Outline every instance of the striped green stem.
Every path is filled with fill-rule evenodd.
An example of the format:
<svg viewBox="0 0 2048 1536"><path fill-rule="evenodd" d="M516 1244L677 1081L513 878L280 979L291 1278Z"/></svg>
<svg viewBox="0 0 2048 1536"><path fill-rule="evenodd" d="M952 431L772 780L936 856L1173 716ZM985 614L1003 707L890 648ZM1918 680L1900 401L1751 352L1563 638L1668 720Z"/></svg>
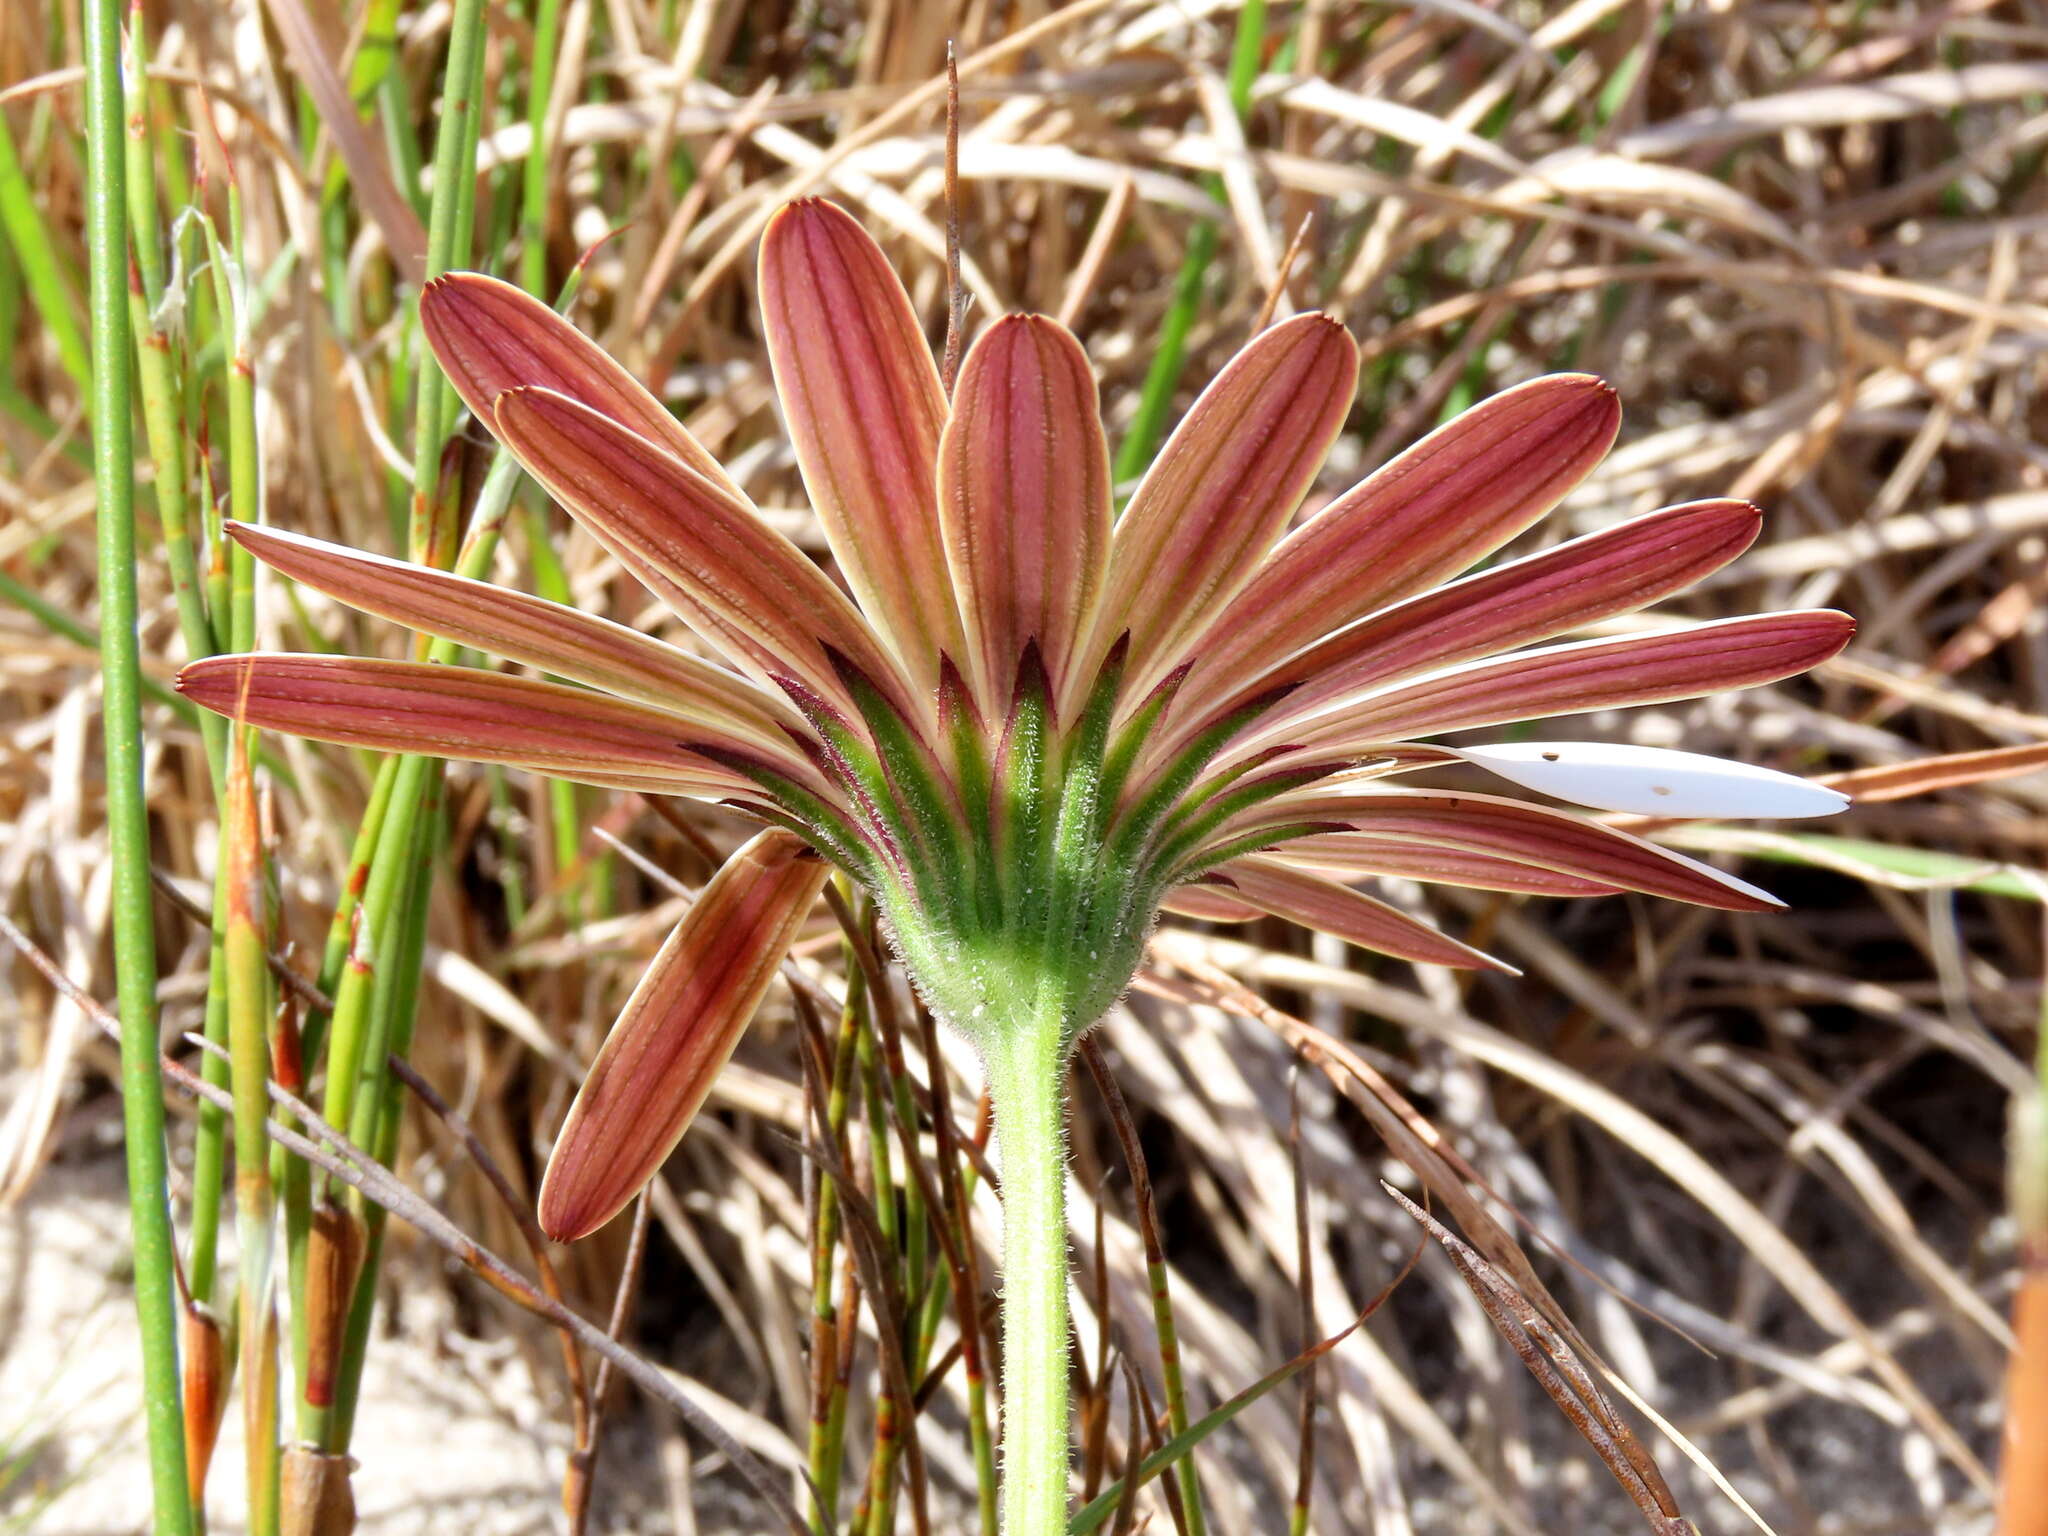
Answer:
<svg viewBox="0 0 2048 1536"><path fill-rule="evenodd" d="M132 436L126 218L118 0L87 0L83 12L88 162L87 217L92 348L91 420L98 494L97 533L102 640L102 706L108 839L113 865L113 910L126 1153L155 1529L159 1536L188 1536L193 1527L185 1455L158 1037L148 817L144 793L135 553L134 450Z"/></svg>
<svg viewBox="0 0 2048 1536"><path fill-rule="evenodd" d="M985 1037L983 1051L994 1114L1002 1180L1002 1536L1062 1536L1066 1532L1069 1472L1069 1327L1067 1294L1069 1263L1065 1209L1066 1146L1064 1120L1065 1008L1040 1008Z"/></svg>

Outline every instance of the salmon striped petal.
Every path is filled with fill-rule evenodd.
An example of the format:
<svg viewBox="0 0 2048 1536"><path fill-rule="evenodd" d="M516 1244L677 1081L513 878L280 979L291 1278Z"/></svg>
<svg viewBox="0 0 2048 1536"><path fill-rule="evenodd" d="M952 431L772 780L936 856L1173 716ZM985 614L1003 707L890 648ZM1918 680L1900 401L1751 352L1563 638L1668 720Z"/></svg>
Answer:
<svg viewBox="0 0 2048 1536"><path fill-rule="evenodd" d="M880 249L853 218L831 203L805 199L778 211L764 232L760 256L761 306L774 378L809 496L847 581L871 622L891 641L921 693L936 687L940 654L962 655L961 630L939 530L935 469L947 404L932 354L903 286Z"/></svg>
<svg viewBox="0 0 2048 1536"><path fill-rule="evenodd" d="M1484 890L1555 897L1583 898L1617 894L1621 887L1463 847L1414 842L1400 836L1363 830L1316 834L1286 843L1271 851L1271 858L1311 872L1346 881L1365 876L1398 878Z"/></svg>
<svg viewBox="0 0 2048 1536"><path fill-rule="evenodd" d="M225 531L273 568L360 610L523 664L743 734L764 745L782 745L788 729L802 729L800 716L743 679L640 632L530 594L359 551L294 533L229 522Z"/></svg>
<svg viewBox="0 0 2048 1536"><path fill-rule="evenodd" d="M1231 881L1237 895L1260 910L1341 938L1360 947L1422 963L1520 974L1515 968L1442 933L1391 906L1348 887L1268 857L1255 855L1232 860L1218 871Z"/></svg>
<svg viewBox="0 0 2048 1536"><path fill-rule="evenodd" d="M1303 314L1265 331L1245 346L1199 397L1144 476L1116 528L1105 592L1087 654L1091 665L1127 630L1131 635L1126 694L1137 699L1182 659L1188 644L1244 585L1310 487L1348 412L1357 385L1357 350L1345 328L1325 314Z"/></svg>
<svg viewBox="0 0 2048 1536"><path fill-rule="evenodd" d="M1110 537L1111 505L1110 467L1094 376L1079 342L1059 323L1035 314L1001 318L979 338L964 360L941 444L938 471L940 525L981 706L989 719L1003 716L1025 646L1035 638L1057 698L1070 700L1086 682L1076 685L1070 658L1099 596Z"/></svg>
<svg viewBox="0 0 2048 1536"><path fill-rule="evenodd" d="M733 733L589 690L477 669L413 662L265 652L207 658L184 667L176 683L182 693L208 709L262 727L347 745L519 767L591 784L697 796L756 795L753 784L692 750L695 745L758 760L814 783L812 770L786 749L770 753Z"/></svg>
<svg viewBox="0 0 2048 1536"><path fill-rule="evenodd" d="M1408 844L1424 860L1439 851L1506 861L1612 887L1733 911L1773 910L1783 905L1765 891L1705 864L1622 831L1560 811L1500 796L1389 788L1359 795L1333 795L1306 790L1271 801L1219 836L1219 841L1262 828L1312 821L1339 825L1350 830L1320 833L1284 844L1279 856L1320 867L1333 857L1375 857L1386 844Z"/></svg>
<svg viewBox="0 0 2048 1536"><path fill-rule="evenodd" d="M1856 624L1849 616L1829 609L1743 617L1671 631L1581 642L1507 655L1447 671L1292 724L1282 732L1288 741L1321 753L1361 750L1368 744L1566 714L1657 703L1764 684L1802 673L1837 654L1853 636ZM1252 741L1235 750L1250 753Z"/></svg>
<svg viewBox="0 0 2048 1536"><path fill-rule="evenodd" d="M1525 530L1557 504L1606 454L1618 430L1621 412L1616 393L1602 381L1579 373L1533 379L1469 409L1378 470L1288 536L1197 645L1200 657L1187 698L1233 688L1302 646L1375 610L1455 575Z"/></svg>
<svg viewBox="0 0 2048 1536"><path fill-rule="evenodd" d="M453 272L426 284L420 299L421 326L445 372L479 421L494 429L496 400L509 390L531 386L551 389L572 398L655 443L732 494L740 494L716 459L614 359L546 304L510 284L478 272Z"/></svg>
<svg viewBox="0 0 2048 1536"><path fill-rule="evenodd" d="M861 616L829 577L742 501L620 424L550 389L521 389L499 399L498 433L527 468L633 573L723 650L765 677L790 674L852 714L852 702L830 657L834 649L863 671L914 719L898 672Z"/></svg>
<svg viewBox="0 0 2048 1536"><path fill-rule="evenodd" d="M1752 543L1761 526L1761 512L1747 501L1713 500L1666 508L1408 600L1342 630L1244 685L1235 698L1209 709L1180 734L1186 737L1276 685L1299 685L1262 724L1263 731L1280 730L1286 721L1310 716L1330 701L1419 672L1489 656L1647 606L1684 588L1734 559Z"/></svg>
<svg viewBox="0 0 2048 1536"><path fill-rule="evenodd" d="M1231 924L1251 922L1265 915L1259 908L1233 895L1226 886L1195 883L1174 888L1162 901L1162 910L1173 914L1202 921Z"/></svg>
<svg viewBox="0 0 2048 1536"><path fill-rule="evenodd" d="M572 1241L598 1229L616 1215L653 1176L681 1138L748 1025L829 873L829 867L790 833L771 829L738 850L708 883L641 978L588 1072L551 1154L538 1200L539 1224L556 1241Z"/></svg>

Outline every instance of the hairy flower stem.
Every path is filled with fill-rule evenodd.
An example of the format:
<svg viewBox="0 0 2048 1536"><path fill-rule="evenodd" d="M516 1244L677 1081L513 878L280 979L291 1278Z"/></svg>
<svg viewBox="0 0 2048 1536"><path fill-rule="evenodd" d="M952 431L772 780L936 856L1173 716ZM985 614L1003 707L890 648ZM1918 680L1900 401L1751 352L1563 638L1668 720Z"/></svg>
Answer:
<svg viewBox="0 0 2048 1536"><path fill-rule="evenodd" d="M983 1042L1002 1176L1003 1232L1001 1406L1002 1441L1001 1536L1056 1536L1066 1530L1069 1450L1068 1393L1069 1360L1067 1291L1069 1260L1064 1203L1066 1161L1064 1084L1067 1038L1063 1011L1041 1007L1006 1031L991 1033Z"/></svg>

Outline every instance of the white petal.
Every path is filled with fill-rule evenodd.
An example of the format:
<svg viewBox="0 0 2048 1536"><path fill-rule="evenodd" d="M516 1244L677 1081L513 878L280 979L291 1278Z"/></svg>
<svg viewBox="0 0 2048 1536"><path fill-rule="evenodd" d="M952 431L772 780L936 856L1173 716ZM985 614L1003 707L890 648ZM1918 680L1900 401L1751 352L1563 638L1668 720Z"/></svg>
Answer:
<svg viewBox="0 0 2048 1536"><path fill-rule="evenodd" d="M1456 749L1463 758L1517 785L1581 805L1616 812L1677 817L1802 818L1835 814L1849 805L1849 798L1830 788L1778 771L1699 754L1621 744L1568 742L1533 742Z"/></svg>

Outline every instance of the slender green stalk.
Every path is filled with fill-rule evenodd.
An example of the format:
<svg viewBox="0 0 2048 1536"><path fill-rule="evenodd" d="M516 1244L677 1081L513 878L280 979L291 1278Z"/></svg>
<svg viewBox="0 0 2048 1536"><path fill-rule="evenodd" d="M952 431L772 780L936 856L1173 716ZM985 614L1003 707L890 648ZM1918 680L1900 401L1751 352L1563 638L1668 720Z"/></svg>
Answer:
<svg viewBox="0 0 2048 1536"><path fill-rule="evenodd" d="M480 121L484 49L483 0L456 0L436 144L425 275L430 281L448 271L473 220L475 148ZM418 370L414 454L413 511L409 550L413 561L446 566L454 556L453 547L436 548L432 519L450 390L443 376L422 353Z"/></svg>
<svg viewBox="0 0 2048 1536"><path fill-rule="evenodd" d="M350 1127L362 1142L374 1141L380 1126L398 1122L384 1053L409 1045L424 931L426 882L419 860L432 852L431 823L440 777L439 760L408 756L398 761L362 894L360 916L375 967L344 966L331 1027L325 1110L331 1123ZM458 0L453 15L428 226L427 279L442 275L465 245L474 213L474 160L480 122L484 33L484 0ZM445 569L455 563L454 498L440 496L449 386L422 350L416 353L415 452L408 548L411 559ZM333 1451L346 1449L373 1304L382 1219L372 1215L333 1402L299 1404L299 1433Z"/></svg>
<svg viewBox="0 0 2048 1536"><path fill-rule="evenodd" d="M430 893L436 860L443 779L438 773L432 777L416 828L417 842L405 924L394 936L394 952L384 964L389 994L380 997L379 1015L389 1021L390 1033L383 1042L389 1055L403 1059L409 1052L417 1008ZM368 1255L350 1312L336 1388L329 1449L344 1450L351 1437L375 1303L374 1279L386 1221L386 1210L352 1190L351 1198L360 1203ZM387 1166L396 1160L403 1113L403 1098L392 1091L359 1101L357 1143L370 1148L376 1158ZM383 1053L377 1058L387 1089L390 1081Z"/></svg>
<svg viewBox="0 0 2048 1536"><path fill-rule="evenodd" d="M1186 363L1186 342L1200 304L1204 282L1220 243L1216 224L1205 219L1192 230L1171 300L1153 344L1154 350L1135 414L1115 457L1114 478L1120 485L1136 478L1150 465L1164 432L1167 415ZM1241 120L1249 107L1251 87L1257 76L1265 29L1265 0L1246 0L1240 9L1227 84L1233 110ZM1211 174L1203 181L1212 196L1222 197L1221 179Z"/></svg>
<svg viewBox="0 0 2048 1536"><path fill-rule="evenodd" d="M247 734L238 730L233 741L227 800L229 878L226 883L225 943L236 1173L237 1236L240 1253L239 1306L239 1353L245 1429L246 1483L251 1529L258 1536L273 1536L278 1527L279 1476L272 1257L273 1202L266 1123L269 1115L268 983L261 852Z"/></svg>
<svg viewBox="0 0 2048 1536"><path fill-rule="evenodd" d="M560 0L538 0L534 18L534 43L529 82L527 119L531 138L522 170L520 283L528 292L541 293L546 283L545 231L548 188L548 146L545 134L548 102L552 93L556 55L559 50L563 6Z"/></svg>
<svg viewBox="0 0 2048 1536"><path fill-rule="evenodd" d="M812 1324L815 1370L809 1443L809 1469L815 1497L811 1526L820 1535L835 1527L843 1447L843 1399L839 1393L839 1362L827 1352L837 1350L839 1317L834 1297L841 1215L836 1181L827 1179L820 1181L812 1245ZM826 1096L826 1132L838 1155L845 1157L845 1129L850 1111L865 978L859 967L849 966L845 1005L841 1011L831 1081Z"/></svg>
<svg viewBox="0 0 2048 1536"><path fill-rule="evenodd" d="M99 502L97 520L108 838L113 860L113 909L126 1151L155 1526L158 1536L188 1536L192 1529L184 1440L155 992L156 974L149 871L149 832L143 780L137 613L126 222L118 0L88 0L83 16L88 154L87 210L92 348L92 427Z"/></svg>
<svg viewBox="0 0 2048 1536"><path fill-rule="evenodd" d="M205 604L190 516L186 407L188 393L180 376L178 340L164 318L167 312L164 237L155 185L145 28L139 5L131 5L125 85L126 128L126 193L131 225L130 307L146 436L154 471L152 481L165 559L187 656L196 659L217 651L216 633ZM187 1266L187 1292L195 1302L213 1307L225 1165L226 1117L218 1106L202 1101L198 1108L193 1149L191 1219ZM228 1041L228 977L225 934L230 894L227 884L228 829L223 822L214 901L205 1020L206 1037L226 1047ZM225 790L226 720L207 711L198 722L216 800ZM200 1064L205 1079L222 1087L230 1082L227 1061L210 1054ZM203 1510L203 1488L193 1493Z"/></svg>
<svg viewBox="0 0 2048 1536"><path fill-rule="evenodd" d="M1002 1176L1002 1536L1061 1536L1066 1531L1069 1463L1068 1247L1064 1206L1065 1169L1063 1013L1048 1007L989 1037L984 1049Z"/></svg>

